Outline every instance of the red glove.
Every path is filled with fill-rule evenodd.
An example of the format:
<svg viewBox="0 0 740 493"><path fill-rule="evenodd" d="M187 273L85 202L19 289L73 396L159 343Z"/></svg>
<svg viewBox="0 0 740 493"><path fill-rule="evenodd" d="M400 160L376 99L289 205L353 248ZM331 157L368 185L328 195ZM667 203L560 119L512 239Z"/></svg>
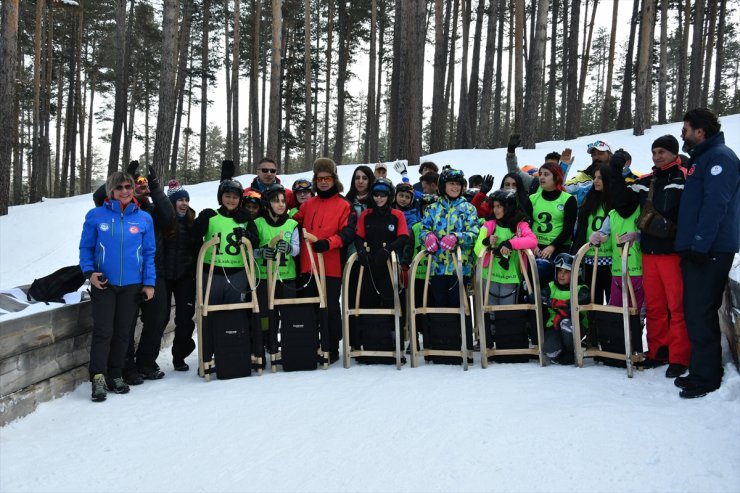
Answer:
<svg viewBox="0 0 740 493"><path fill-rule="evenodd" d="M440 241L440 245L443 250L448 251L453 250L457 243L457 237L453 234L446 234Z"/></svg>
<svg viewBox="0 0 740 493"><path fill-rule="evenodd" d="M438 239L434 233L429 233L426 238L425 243L425 247L427 251L432 254L436 252L439 248Z"/></svg>
<svg viewBox="0 0 740 493"><path fill-rule="evenodd" d="M409 266L407 265L402 265L401 268L399 279L400 284L401 288L405 289L408 288L409 278Z"/></svg>

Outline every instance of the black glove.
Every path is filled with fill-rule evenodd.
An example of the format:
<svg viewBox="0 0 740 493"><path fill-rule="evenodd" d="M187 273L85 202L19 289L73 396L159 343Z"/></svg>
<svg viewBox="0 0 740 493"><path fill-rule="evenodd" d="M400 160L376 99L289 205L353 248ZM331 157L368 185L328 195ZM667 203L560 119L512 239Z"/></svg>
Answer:
<svg viewBox="0 0 740 493"><path fill-rule="evenodd" d="M127 168L127 173L131 175L135 179L136 177L139 164L138 160L131 160Z"/></svg>
<svg viewBox="0 0 740 493"><path fill-rule="evenodd" d="M390 256L390 252L385 248L381 248L374 253L373 258L374 263L378 266L381 267L386 265L386 263Z"/></svg>
<svg viewBox="0 0 740 493"><path fill-rule="evenodd" d="M509 257L505 257L501 256L503 257L499 257L499 264L504 270L508 270L510 266L510 259Z"/></svg>
<svg viewBox="0 0 740 493"><path fill-rule="evenodd" d="M488 194L492 188L493 186L494 179L493 175L488 174L483 177L483 179L482 183L479 188L480 192L484 194Z"/></svg>
<svg viewBox="0 0 740 493"><path fill-rule="evenodd" d="M515 152L515 148L519 146L521 142L521 139L520 134L514 134L510 135L509 140L507 146L507 151L509 154L513 154Z"/></svg>
<svg viewBox="0 0 740 493"><path fill-rule="evenodd" d="M284 240L279 240L276 245L276 247L277 251L282 252L280 253L286 254L290 251L291 247L290 243Z"/></svg>
<svg viewBox="0 0 740 493"><path fill-rule="evenodd" d="M150 190L154 190L160 187L159 186L159 185L155 169L153 166L149 165L148 168L148 174L147 178Z"/></svg>
<svg viewBox="0 0 740 493"><path fill-rule="evenodd" d="M506 240L499 245L499 249L501 247L505 247L509 249L509 250L513 250L512 244L511 244L509 240Z"/></svg>
<svg viewBox="0 0 740 493"><path fill-rule="evenodd" d="M487 236L482 240L482 244L486 246L490 246L490 242L491 236Z"/></svg>
<svg viewBox="0 0 740 493"><path fill-rule="evenodd" d="M242 227L236 227L232 229L236 239L240 242L242 238L247 236L247 231Z"/></svg>
<svg viewBox="0 0 740 493"><path fill-rule="evenodd" d="M233 218L235 222L240 223L247 223L250 219L249 213L246 210L242 208L238 208L233 212L231 217Z"/></svg>
<svg viewBox="0 0 740 493"><path fill-rule="evenodd" d="M610 159L609 165L612 172L616 173L618 174L614 176L622 176L622 171L627 161L627 157L625 152L621 148L614 153Z"/></svg>
<svg viewBox="0 0 740 493"><path fill-rule="evenodd" d="M329 242L325 239L321 239L313 243L312 247L313 247L314 252L319 253L323 253L329 250L330 246Z"/></svg>
<svg viewBox="0 0 740 493"><path fill-rule="evenodd" d="M212 210L214 209L206 208L208 209L203 209L200 213L198 217L199 219L201 218L206 221L213 217L217 215L216 211Z"/></svg>
<svg viewBox="0 0 740 493"><path fill-rule="evenodd" d="M270 260L275 260L277 257L277 250L274 248L266 247L262 249L262 258Z"/></svg>
<svg viewBox="0 0 740 493"><path fill-rule="evenodd" d="M368 254L364 249L362 250L358 250L357 253L357 259L360 265L366 268L370 268L370 260L368 256Z"/></svg>
<svg viewBox="0 0 740 493"><path fill-rule="evenodd" d="M235 173L235 168L233 160L223 160L222 163L221 174L220 181L223 181L227 179L232 179Z"/></svg>
<svg viewBox="0 0 740 493"><path fill-rule="evenodd" d="M690 261L698 265L705 265L711 260L711 256L707 253L702 253L691 249L690 254Z"/></svg>

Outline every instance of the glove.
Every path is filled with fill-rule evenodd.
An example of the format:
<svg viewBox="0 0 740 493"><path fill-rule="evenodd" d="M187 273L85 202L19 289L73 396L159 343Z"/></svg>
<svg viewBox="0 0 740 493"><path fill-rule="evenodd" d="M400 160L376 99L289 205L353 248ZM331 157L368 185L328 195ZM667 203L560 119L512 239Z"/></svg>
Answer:
<svg viewBox="0 0 740 493"><path fill-rule="evenodd" d="M154 190L160 187L159 186L159 185L155 169L153 166L149 165L148 168L148 174L147 178L150 190Z"/></svg>
<svg viewBox="0 0 740 493"><path fill-rule="evenodd" d="M487 236L482 240L482 244L485 246L491 246L491 236Z"/></svg>
<svg viewBox="0 0 740 493"><path fill-rule="evenodd" d="M404 176L407 174L407 168L405 164L401 161L396 161L393 166L395 171Z"/></svg>
<svg viewBox="0 0 740 493"><path fill-rule="evenodd" d="M139 164L138 160L133 160L132 162L131 160L127 168L127 173L131 175L132 177L136 178L137 172L139 165Z"/></svg>
<svg viewBox="0 0 740 493"><path fill-rule="evenodd" d="M203 209L200 213L198 217L199 219L202 218L207 221L208 220L210 220L210 218L214 217L218 214L213 209L207 208L208 209Z"/></svg>
<svg viewBox="0 0 740 493"><path fill-rule="evenodd" d="M407 265L402 265L401 270L399 276L399 281L401 288L405 289L408 288L409 278L409 266Z"/></svg>
<svg viewBox="0 0 740 493"><path fill-rule="evenodd" d="M380 267L385 266L387 261L390 257L390 253L386 248L382 248L377 250L373 256L373 260L376 265Z"/></svg>
<svg viewBox="0 0 740 493"><path fill-rule="evenodd" d="M276 247L277 251L281 253L286 254L290 251L291 247L290 243L284 240L279 240L276 245Z"/></svg>
<svg viewBox="0 0 740 493"><path fill-rule="evenodd" d="M248 212L245 209L241 208L237 208L233 213L231 216L234 221L238 223L246 223L251 219Z"/></svg>
<svg viewBox="0 0 740 493"><path fill-rule="evenodd" d="M614 153L610 159L609 165L611 170L618 176L622 176L622 171L625 166L627 161L627 157L623 149L619 149Z"/></svg>
<svg viewBox="0 0 740 493"><path fill-rule="evenodd" d="M274 248L266 247L262 249L262 258L270 260L275 260L277 257L277 250Z"/></svg>
<svg viewBox="0 0 740 493"><path fill-rule="evenodd" d="M436 252L439 248L438 239L434 233L429 233L426 238L425 243L425 247L427 251L432 254Z"/></svg>
<svg viewBox="0 0 740 493"><path fill-rule="evenodd" d="M313 247L314 252L319 253L323 253L329 250L330 246L329 242L325 239L321 239L313 243L312 247Z"/></svg>
<svg viewBox="0 0 740 493"><path fill-rule="evenodd" d="M513 250L513 247L509 240L505 240L507 241L502 242L499 247L501 248L502 247L508 248L509 250Z"/></svg>
<svg viewBox="0 0 740 493"><path fill-rule="evenodd" d="M453 234L446 234L440 241L440 245L443 250L448 251L453 250L457 243L457 237Z"/></svg>
<svg viewBox="0 0 740 493"><path fill-rule="evenodd" d="M515 152L515 148L518 147L521 142L521 139L520 134L514 134L510 135L509 140L507 146L507 151L509 154L513 154Z"/></svg>
<svg viewBox="0 0 740 493"><path fill-rule="evenodd" d="M357 250L357 255L358 255L357 259L360 265L366 268L370 268L370 260L368 257L368 253L363 249L359 250Z"/></svg>
<svg viewBox="0 0 740 493"><path fill-rule="evenodd" d="M590 235L589 239L589 243L596 246L601 244L601 243L605 238L602 234L597 231L595 231Z"/></svg>
<svg viewBox="0 0 740 493"><path fill-rule="evenodd" d="M241 239L247 235L245 228L241 227L235 227L234 229L233 227L233 232L237 241L241 242Z"/></svg>
<svg viewBox="0 0 740 493"><path fill-rule="evenodd" d="M689 254L690 261L698 265L704 265L708 263L711 259L711 257L708 253L704 253L693 250L691 250Z"/></svg>
<svg viewBox="0 0 740 493"><path fill-rule="evenodd" d="M220 181L233 178L235 172L235 168L233 160L223 160L222 163L221 174Z"/></svg>
<svg viewBox="0 0 740 493"><path fill-rule="evenodd" d="M499 264L503 270L508 270L510 266L510 258L501 256L502 257L498 257Z"/></svg>
<svg viewBox="0 0 740 493"><path fill-rule="evenodd" d="M493 175L488 174L484 176L482 183L480 186L480 192L484 194L488 194L492 188L493 186L494 179Z"/></svg>
<svg viewBox="0 0 740 493"><path fill-rule="evenodd" d="M637 232L629 232L619 236L618 241L619 244L623 244L628 242L633 243L640 240L640 234Z"/></svg>

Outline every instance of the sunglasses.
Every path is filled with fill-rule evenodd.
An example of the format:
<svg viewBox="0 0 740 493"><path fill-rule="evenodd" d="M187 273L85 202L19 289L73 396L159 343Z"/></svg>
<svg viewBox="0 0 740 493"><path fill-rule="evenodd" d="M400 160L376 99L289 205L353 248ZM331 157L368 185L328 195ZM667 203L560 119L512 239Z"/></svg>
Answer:
<svg viewBox="0 0 740 493"><path fill-rule="evenodd" d="M390 194L386 191L385 191L377 190L379 191L374 191L372 195L374 196L372 197L388 197L389 195Z"/></svg>
<svg viewBox="0 0 740 493"><path fill-rule="evenodd" d="M332 176L325 176L323 177L318 177L314 180L318 183L324 183L326 184L331 183L334 181Z"/></svg>
<svg viewBox="0 0 740 493"><path fill-rule="evenodd" d="M262 168L259 170L263 173L276 174L277 170L276 169L268 168Z"/></svg>
<svg viewBox="0 0 740 493"><path fill-rule="evenodd" d="M129 184L125 185L120 185L114 188L114 190L119 191L127 190L128 191L132 190L134 188Z"/></svg>

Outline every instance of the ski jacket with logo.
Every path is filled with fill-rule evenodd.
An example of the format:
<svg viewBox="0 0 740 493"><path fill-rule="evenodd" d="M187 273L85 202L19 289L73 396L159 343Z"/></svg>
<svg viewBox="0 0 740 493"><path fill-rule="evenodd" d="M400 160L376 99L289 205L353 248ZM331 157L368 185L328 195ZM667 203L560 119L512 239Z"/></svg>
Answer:
<svg viewBox="0 0 740 493"><path fill-rule="evenodd" d="M123 286L134 284L142 284L146 286L155 286L156 274L154 262L155 250L155 237L153 223L151 216L139 208L138 203L131 201L122 212L119 201L107 199L104 204L91 210L86 214L79 247L80 253L80 268L87 277L93 272L102 272L112 285Z"/></svg>
<svg viewBox="0 0 740 493"><path fill-rule="evenodd" d="M680 205L675 246L677 251L717 252L736 253L740 247L740 161L737 156L725 143L722 131L689 150L690 159L686 182Z"/></svg>
<svg viewBox="0 0 740 493"><path fill-rule="evenodd" d="M433 232L440 241L446 234L454 234L457 239L457 243L461 248L463 268L463 275L468 276L471 271L471 256L473 252L473 248L479 232L479 223L476 208L462 197L451 200L446 197L442 197L437 201L426 208L421 222L422 226L419 238L421 245L425 244L427 236ZM438 276L443 275L457 275L451 254L457 249L448 252L440 248L433 255L430 275Z"/></svg>
<svg viewBox="0 0 740 493"><path fill-rule="evenodd" d="M384 247L389 251L396 251L400 262L400 254L408 238L409 233L403 212L387 207L383 209L373 208L365 210L358 219L355 243L356 249L363 248L366 243L372 254Z"/></svg>

